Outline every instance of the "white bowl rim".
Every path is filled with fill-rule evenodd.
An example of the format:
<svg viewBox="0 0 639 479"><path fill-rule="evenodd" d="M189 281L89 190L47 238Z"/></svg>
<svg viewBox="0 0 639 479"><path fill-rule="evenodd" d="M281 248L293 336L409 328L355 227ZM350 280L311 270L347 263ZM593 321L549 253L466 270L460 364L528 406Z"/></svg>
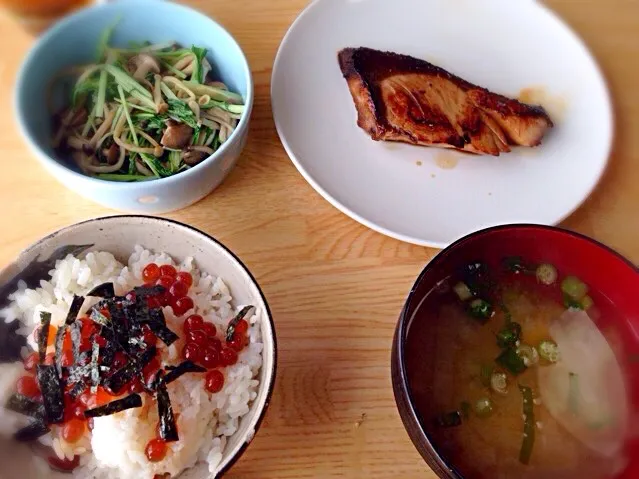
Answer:
<svg viewBox="0 0 639 479"><path fill-rule="evenodd" d="M122 182L105 180L80 173L66 166L46 153L27 131L25 118L20 107L21 88L29 66L33 63L41 48L55 35L67 28L76 21L92 14L96 11L116 8L118 2L92 5L66 17L56 23L41 36L30 49L18 72L13 98L13 108L18 121L19 131L39 161L61 173L72 175L77 180L86 182L86 186L92 185L109 186L115 189L133 190L139 187L140 183L147 184L156 184L160 182L166 185L172 182L177 182L176 178L184 178L197 174L204 164L221 158L228 149L239 140L239 131L246 128L252 111L254 100L254 84L249 63L239 42L230 34L226 28L214 19L195 9L187 6L171 2L164 2L173 8L201 16L221 29L239 49L247 82L247 91L245 101L245 108L238 124L229 137L214 153L187 170L165 177L139 182ZM127 5L137 4L142 6L158 0L127 0Z"/></svg>
<svg viewBox="0 0 639 479"><path fill-rule="evenodd" d="M117 214L97 217L71 224L58 229L35 241L21 251L12 262L0 268L0 276L5 273L11 266L16 264L20 258L29 256L41 244L67 231L88 224L121 219L136 219L161 223L169 223L179 228L188 230L220 248L231 257L249 278L257 290L264 305L265 313L270 329L272 340L272 352L273 358L269 384L267 385L260 384L260 388L266 386L267 390L263 404L252 427L243 434L240 447L230 456L226 459L226 463L216 472L214 477L221 477L239 460L246 450L259 430L271 403L277 376L277 340L275 326L270 308L265 296L258 282L243 261L232 251L220 241L211 235L197 228L182 222L171 219L148 215L132 214ZM33 260L37 260L38 256L34 256Z"/></svg>

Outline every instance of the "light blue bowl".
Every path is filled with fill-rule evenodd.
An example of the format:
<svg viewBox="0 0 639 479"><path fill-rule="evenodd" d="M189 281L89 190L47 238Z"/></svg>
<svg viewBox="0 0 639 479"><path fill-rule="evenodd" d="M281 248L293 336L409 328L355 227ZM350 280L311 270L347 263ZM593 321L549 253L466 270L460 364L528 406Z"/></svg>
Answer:
<svg viewBox="0 0 639 479"><path fill-rule="evenodd" d="M127 0L87 8L59 22L40 38L27 57L19 73L15 102L18 121L23 135L38 159L50 173L71 190L106 207L124 211L156 214L183 208L203 198L221 183L235 164L246 142L253 101L253 83L248 63L239 45L227 31L213 20L190 8L169 2L154 0ZM229 89L243 95L246 109L237 127L230 137L214 154L191 169L170 177L135 183L112 182L86 176L72 168L72 162L58 157L51 146L51 118L46 106L52 78L64 68L94 62L99 38L104 29L118 21L111 43L116 46L125 46L131 41L149 41L156 43L173 40L186 47L193 45L208 48L207 58L213 67L213 74L227 84ZM63 99L54 95L53 102L61 106Z"/></svg>

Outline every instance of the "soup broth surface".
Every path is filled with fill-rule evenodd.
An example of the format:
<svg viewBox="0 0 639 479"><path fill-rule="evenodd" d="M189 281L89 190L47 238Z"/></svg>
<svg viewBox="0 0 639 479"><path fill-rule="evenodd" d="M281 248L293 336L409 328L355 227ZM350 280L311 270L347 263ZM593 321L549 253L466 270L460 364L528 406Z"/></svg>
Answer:
<svg viewBox="0 0 639 479"><path fill-rule="evenodd" d="M451 288L460 278L448 278L446 287L432 290L417 309L409 325L406 346L407 369L410 391L421 423L439 454L465 479L529 478L534 479L604 479L623 469L625 462L622 449L627 406L620 366L608 351L614 351L614 331L607 330L605 340L595 325L602 312L613 315L614 308L601 297L586 312L570 309L576 316L567 316L560 286L539 284L534 275L500 274L491 290L494 313L485 323L469 315L468 302L460 299ZM593 325L585 332L588 342L597 343L588 334L599 336L603 346L593 348L588 367L580 366L578 357L563 358L555 363L541 359L517 376L494 361L504 349L497 344L496 336L511 320L521 325L520 345L538 346L540 342L552 339L562 321L582 321L584 325ZM520 461L525 419L521 385L531 388L533 393L534 437L532 452L527 465ZM486 378L487 371L507 374L506 393L497 393ZM438 417L456 411L462 422L458 425L438 425ZM492 412L481 418L475 409L477 402L490 399ZM563 343L567 354L573 340L569 327L567 343ZM602 442L611 446L605 452L599 447ZM558 389L548 379L549 375L559 384Z"/></svg>

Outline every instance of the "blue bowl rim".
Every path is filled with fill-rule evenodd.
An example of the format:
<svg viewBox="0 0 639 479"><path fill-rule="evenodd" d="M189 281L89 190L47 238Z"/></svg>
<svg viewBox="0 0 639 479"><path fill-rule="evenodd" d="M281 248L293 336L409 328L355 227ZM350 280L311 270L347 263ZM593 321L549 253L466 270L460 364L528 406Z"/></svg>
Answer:
<svg viewBox="0 0 639 479"><path fill-rule="evenodd" d="M71 26L76 22L97 11L117 8L118 2L99 4L83 8L77 12L57 22L42 35L30 49L26 57L19 68L14 96L14 110L17 117L20 133L40 162L62 173L71 175L78 181L85 182L85 186L107 186L114 189L131 190L137 190L141 185L154 184L168 185L197 174L206 164L223 157L226 152L239 138L239 131L247 126L252 111L254 99L254 85L249 63L241 46L225 27L212 18L193 8L168 1L164 1L173 8L186 13L199 15L215 25L235 43L242 57L247 84L247 91L245 101L245 109L238 124L225 143L211 155L196 165L185 171L166 177L140 182L120 182L100 179L80 173L66 166L60 161L54 158L41 148L40 143L33 139L26 126L27 122L24 114L24 110L21 106L22 88L29 67L36 59L44 45L53 37ZM135 5L141 7L150 3L155 3L159 0L126 0L127 6Z"/></svg>

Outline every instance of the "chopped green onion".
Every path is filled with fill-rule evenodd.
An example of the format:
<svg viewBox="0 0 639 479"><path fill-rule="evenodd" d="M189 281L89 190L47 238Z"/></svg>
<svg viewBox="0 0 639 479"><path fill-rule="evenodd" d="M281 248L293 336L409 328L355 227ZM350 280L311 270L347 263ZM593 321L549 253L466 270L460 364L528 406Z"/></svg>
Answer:
<svg viewBox="0 0 639 479"><path fill-rule="evenodd" d="M462 424L462 419L461 415L459 411L455 411L453 412L447 413L439 415L435 420L435 424L439 427L446 428L454 427L458 426Z"/></svg>
<svg viewBox="0 0 639 479"><path fill-rule="evenodd" d="M581 309L586 310L593 306L594 302L592 298L588 295L585 295L581 301Z"/></svg>
<svg viewBox="0 0 639 479"><path fill-rule="evenodd" d="M506 369L514 375L518 375L525 371L527 367L523 360L517 353L514 348L507 348L496 358L496 362L501 366Z"/></svg>
<svg viewBox="0 0 639 479"><path fill-rule="evenodd" d="M519 461L523 464L528 464L531 457L535 439L535 420L533 406L533 399L532 388L520 385L518 386L522 394L523 401L524 428L522 445L520 450Z"/></svg>
<svg viewBox="0 0 639 479"><path fill-rule="evenodd" d="M553 363L556 363L559 359L559 350L558 346L554 341L550 340L544 340L539 343L537 349L540 357L546 361Z"/></svg>
<svg viewBox="0 0 639 479"><path fill-rule="evenodd" d="M506 395L508 391L507 390L508 383L507 379L507 375L503 372L495 371L491 376L490 381L490 385L491 389L497 393L502 395Z"/></svg>
<svg viewBox="0 0 639 479"><path fill-rule="evenodd" d="M561 285L561 289L563 293L572 299L578 301L582 300L586 295L588 291L588 286L580 280L574 276L568 276L562 281Z"/></svg>
<svg viewBox="0 0 639 479"><path fill-rule="evenodd" d="M492 401L488 398L482 398L476 401L474 407L475 413L478 417L483 418L489 417L493 413L494 407Z"/></svg>
<svg viewBox="0 0 639 479"><path fill-rule="evenodd" d="M463 282L458 282L453 288L454 291L461 301L466 301L472 298L473 296L472 292L471 291L467 285Z"/></svg>
<svg viewBox="0 0 639 479"><path fill-rule="evenodd" d="M521 325L518 323L510 320L504 328L497 333L497 345L501 348L507 348L515 346L516 342L520 339L522 330Z"/></svg>
<svg viewBox="0 0 639 479"><path fill-rule="evenodd" d="M526 344L522 344L516 348L516 354L523 360L524 364L528 367L532 366L538 363L539 357L537 350Z"/></svg>
<svg viewBox="0 0 639 479"><path fill-rule="evenodd" d="M545 285L551 285L555 283L557 279L558 274L556 269L553 265L549 264L542 264L537 267L536 272L536 277L539 282Z"/></svg>
<svg viewBox="0 0 639 479"><path fill-rule="evenodd" d="M482 299L476 299L471 301L468 309L471 316L484 322L490 318L494 313L490 303Z"/></svg>
<svg viewBox="0 0 639 479"><path fill-rule="evenodd" d="M480 380L483 386L488 388L491 384L491 377L493 373L494 368L492 366L483 364L480 369Z"/></svg>

